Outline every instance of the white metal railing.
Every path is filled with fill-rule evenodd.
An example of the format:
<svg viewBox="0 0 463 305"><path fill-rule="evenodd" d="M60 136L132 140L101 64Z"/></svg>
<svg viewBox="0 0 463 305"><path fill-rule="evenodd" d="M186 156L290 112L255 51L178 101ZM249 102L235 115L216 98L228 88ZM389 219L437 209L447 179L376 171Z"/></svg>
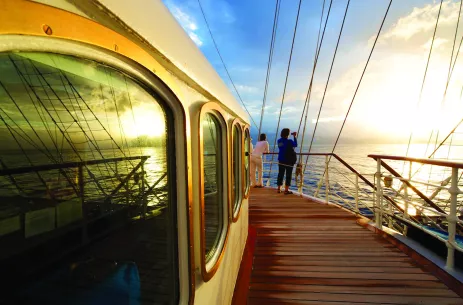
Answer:
<svg viewBox="0 0 463 305"><path fill-rule="evenodd" d="M376 161L376 173L361 174L336 154L330 153L312 153L310 154L298 154L302 165L302 178L298 179L298 183L293 184L295 171L293 170L292 183L300 194L309 195L341 206L354 212L373 219L378 228L385 226L407 235L410 227L415 228L445 243L447 247L447 269L453 269L455 264L454 254L455 250L463 252L463 248L456 242L456 235L463 235L463 222L457 215L459 205L458 196L463 193L458 186L459 178L459 170L463 168L463 163L459 163L429 159L418 159L394 156L368 155ZM421 181L416 177L412 179L412 163L417 165L421 168L425 166L433 166L444 167L451 171L451 176L440 183ZM278 161L271 161L272 153L264 155L264 180L268 186L276 182L277 166L268 166L272 164L277 165ZM402 176L383 160L393 160L403 162L410 162L408 178ZM308 158L307 167L305 161L302 157ZM431 189L432 194L427 194L427 189ZM440 193L440 197L436 199L436 193Z"/></svg>
<svg viewBox="0 0 463 305"><path fill-rule="evenodd" d="M390 218L387 224L390 228L392 219L398 220L405 225L404 234L407 234L407 227L412 226L424 232L445 243L447 247L447 255L446 268L450 270L454 268L455 262L455 250L463 252L463 248L456 242L457 231L461 232L461 225L463 221L458 218L457 211L458 195L463 194L458 187L459 179L459 170L463 168L463 163L431 159L421 159L393 156L373 155L368 156L376 160L377 166L377 170L375 175L376 185L381 186L376 189L375 219L377 227L381 228L384 222L383 216L386 215ZM430 165L444 167L451 169L450 187L435 184L411 178L412 167L413 163L420 164L420 167ZM404 194L403 208L397 208L401 205L394 206L389 202L385 203L382 199L384 192L384 188L381 183L386 176L391 180L395 180L402 184L398 191L403 190ZM419 190L415 185L422 185L448 191L449 208L437 204ZM409 162L410 164L408 178L402 177L389 166L384 160L391 160ZM419 200L411 200L409 193L410 189L421 198ZM384 168L395 176L391 176L382 174ZM433 226L441 231L442 235L432 231ZM414 215L409 215L412 207L415 211Z"/></svg>

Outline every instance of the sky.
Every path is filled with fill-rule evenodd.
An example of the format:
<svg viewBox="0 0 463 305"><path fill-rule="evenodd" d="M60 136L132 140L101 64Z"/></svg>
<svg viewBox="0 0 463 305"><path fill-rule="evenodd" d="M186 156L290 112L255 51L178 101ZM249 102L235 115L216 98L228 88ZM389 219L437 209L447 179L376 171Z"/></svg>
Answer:
<svg viewBox="0 0 463 305"><path fill-rule="evenodd" d="M463 48L457 52L463 33L463 21L458 26L460 0L444 0L421 98L420 94L440 2L435 0L394 0L341 135L340 143L406 143L413 132L412 143L426 143L432 133L442 139L463 117L463 102L461 98L463 83ZM314 144L325 144L334 143L351 102L362 72L389 2L385 0L351 0L328 86L327 80L338 36L348 0L333 0L331 11L314 76L312 94L310 99L305 141L309 144L319 115L318 125L314 139ZM209 25L232 78L243 100L258 125L260 121L276 0L201 0ZM283 98L284 85L299 0L282 0L279 17L262 130L272 139L275 135L281 104L283 100L280 128L298 129L313 68L315 51L323 0L302 0L301 9L286 91ZM235 92L216 51L199 7L198 0L163 0L170 11L211 63L236 97ZM456 40L452 63L457 58L450 80L445 99L444 95L456 32ZM323 20L324 24L330 0L326 0ZM326 91L322 109L319 113L325 87ZM257 134L257 129L253 126L250 134Z"/></svg>

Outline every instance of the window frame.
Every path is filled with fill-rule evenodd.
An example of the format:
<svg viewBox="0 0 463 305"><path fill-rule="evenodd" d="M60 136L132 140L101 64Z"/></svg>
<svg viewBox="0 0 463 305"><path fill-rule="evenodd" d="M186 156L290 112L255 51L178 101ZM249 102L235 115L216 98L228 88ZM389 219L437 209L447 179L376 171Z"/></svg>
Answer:
<svg viewBox="0 0 463 305"><path fill-rule="evenodd" d="M243 143L243 160L242 164L243 176L244 177L242 185L243 189L243 194L244 199L248 199L249 197L251 187L250 186L250 171L251 155L250 146L251 142L250 135L250 126L247 124L245 124L242 129L243 131L243 135L242 139ZM248 140L249 138L248 149L249 156L248 159L248 174L246 178L245 150L246 142L245 140L247 135Z"/></svg>
<svg viewBox="0 0 463 305"><path fill-rule="evenodd" d="M194 299L195 290L194 252L192 248L194 243L193 232L193 217L191 195L191 190L187 185L192 176L187 164L187 154L185 122L186 117L185 106L177 97L174 91L180 90L176 84L176 80L153 56L129 39L100 24L88 19L50 6L32 2L15 2L11 9L6 20L7 27L0 26L0 52L23 50L29 52L46 52L80 57L107 65L123 72L130 76L150 93L160 96L162 102L169 110L174 120L168 124L172 129L167 133L169 150L175 157L171 159L169 179L173 181L171 195L177 225L174 240L177 253L176 266L176 273L178 277L178 304L192 303ZM59 36L47 36L42 30L44 15L53 26L53 31L60 33ZM178 175L185 175L189 178L178 182ZM27 12L28 22L23 23L25 10ZM72 28L80 28L80 31L73 31ZM180 235L180 230L185 233ZM175 136L171 133L175 131Z"/></svg>
<svg viewBox="0 0 463 305"><path fill-rule="evenodd" d="M245 174L243 170L244 155L244 151L243 124L241 120L237 118L235 118L230 125L231 134L230 135L231 139L230 140L231 172L231 178L230 189L232 221L233 223L237 222L240 216L244 198L243 182L245 178ZM236 126L238 129L240 140L240 145L239 149L240 153L239 165L239 185L236 187L239 187L239 197L237 200L234 196L232 184L235 180L235 174L233 166L234 152L234 135L233 131ZM235 212L235 205L239 206Z"/></svg>
<svg viewBox="0 0 463 305"><path fill-rule="evenodd" d="M199 140L198 144L199 152L199 177L200 233L200 265L202 278L204 282L208 282L216 273L223 259L225 252L228 240L230 228L230 204L231 200L230 195L230 172L229 170L231 161L229 151L229 127L225 119L228 114L216 103L212 102L208 102L201 107L198 123L198 128ZM217 249L209 261L206 261L205 232L205 221L204 178L204 160L203 131L202 122L206 114L214 115L221 128L222 156L221 162L223 167L222 174L223 201L222 205L223 217L222 230Z"/></svg>

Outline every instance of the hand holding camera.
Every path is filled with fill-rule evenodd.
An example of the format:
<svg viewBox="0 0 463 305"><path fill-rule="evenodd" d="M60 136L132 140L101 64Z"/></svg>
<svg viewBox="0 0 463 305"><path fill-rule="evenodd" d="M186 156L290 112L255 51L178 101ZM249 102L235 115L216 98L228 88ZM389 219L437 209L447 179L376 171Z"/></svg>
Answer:
<svg viewBox="0 0 463 305"><path fill-rule="evenodd" d="M296 137L297 133L298 132L292 132L291 135L294 135L292 136Z"/></svg>

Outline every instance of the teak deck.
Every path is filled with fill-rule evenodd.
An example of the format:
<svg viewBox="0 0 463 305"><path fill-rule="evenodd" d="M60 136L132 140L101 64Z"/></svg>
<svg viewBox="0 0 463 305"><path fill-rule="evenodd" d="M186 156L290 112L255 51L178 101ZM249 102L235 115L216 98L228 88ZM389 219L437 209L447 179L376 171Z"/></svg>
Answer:
<svg viewBox="0 0 463 305"><path fill-rule="evenodd" d="M421 268L409 257L380 236L358 225L356 216L335 206L313 202L295 195L277 194L275 189L253 189L251 192L249 210L249 224L256 229L257 235L252 272L248 294L248 305L299 304L425 304L433 305L442 304L463 304L463 300L434 276Z"/></svg>

